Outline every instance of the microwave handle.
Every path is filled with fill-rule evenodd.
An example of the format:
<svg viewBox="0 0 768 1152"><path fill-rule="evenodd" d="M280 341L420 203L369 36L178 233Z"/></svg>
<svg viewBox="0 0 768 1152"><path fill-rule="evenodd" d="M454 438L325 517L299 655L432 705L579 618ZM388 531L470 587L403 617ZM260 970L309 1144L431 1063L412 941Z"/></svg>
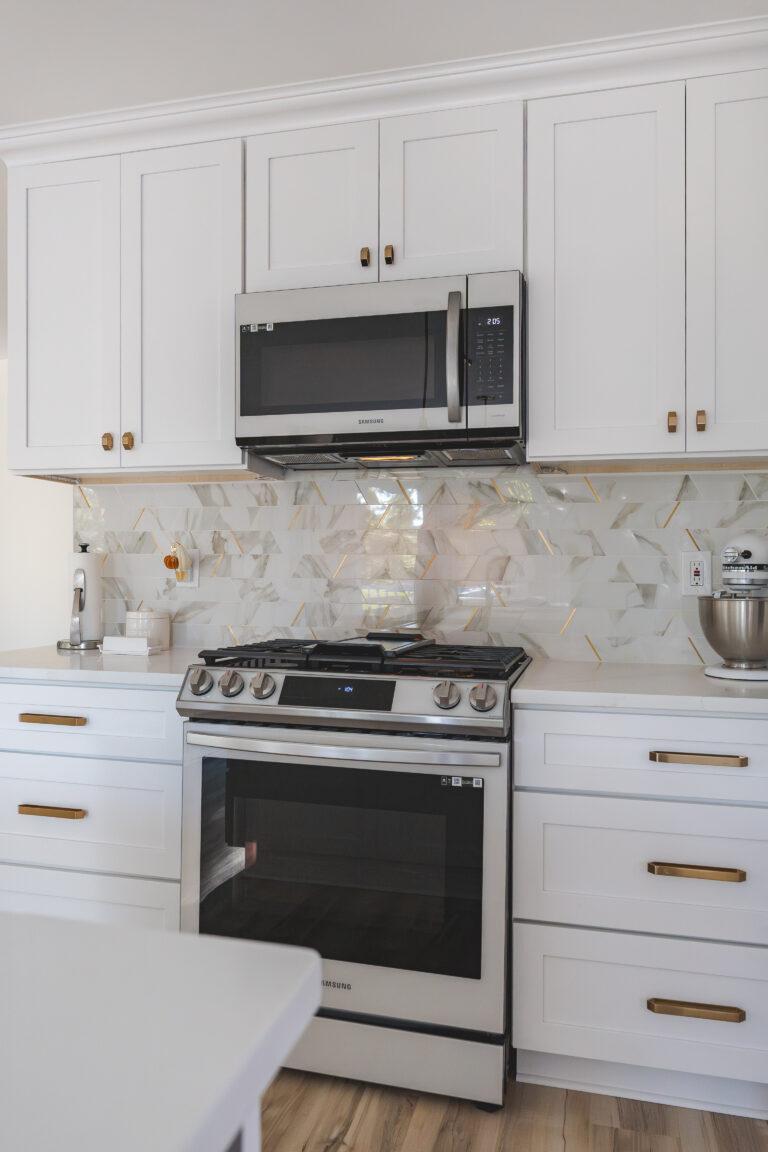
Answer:
<svg viewBox="0 0 768 1152"><path fill-rule="evenodd" d="M451 291L448 295L446 326L446 389L448 420L453 423L461 421L459 377L459 333L461 306L461 291Z"/></svg>

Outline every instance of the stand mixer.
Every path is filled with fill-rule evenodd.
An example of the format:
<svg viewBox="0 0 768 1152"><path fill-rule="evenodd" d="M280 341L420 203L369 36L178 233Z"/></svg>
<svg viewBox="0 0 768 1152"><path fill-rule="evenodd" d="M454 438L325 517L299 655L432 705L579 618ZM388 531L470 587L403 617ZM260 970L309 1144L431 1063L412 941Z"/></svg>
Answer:
<svg viewBox="0 0 768 1152"><path fill-rule="evenodd" d="M699 618L705 636L711 646L724 660L724 664L706 667L705 672L708 676L727 679L768 681L768 538L760 532L746 532L727 543L721 554L723 590L699 599Z"/></svg>

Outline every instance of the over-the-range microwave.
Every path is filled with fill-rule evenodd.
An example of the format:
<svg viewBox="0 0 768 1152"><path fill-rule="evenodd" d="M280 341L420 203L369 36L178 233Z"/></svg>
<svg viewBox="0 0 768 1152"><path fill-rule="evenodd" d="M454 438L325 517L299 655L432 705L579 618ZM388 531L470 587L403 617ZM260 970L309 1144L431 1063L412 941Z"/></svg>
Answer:
<svg viewBox="0 0 768 1152"><path fill-rule="evenodd" d="M518 271L379 283L243 294L236 298L237 348L237 444L277 467L387 466L412 463L451 464L519 458L524 434L524 282Z"/></svg>

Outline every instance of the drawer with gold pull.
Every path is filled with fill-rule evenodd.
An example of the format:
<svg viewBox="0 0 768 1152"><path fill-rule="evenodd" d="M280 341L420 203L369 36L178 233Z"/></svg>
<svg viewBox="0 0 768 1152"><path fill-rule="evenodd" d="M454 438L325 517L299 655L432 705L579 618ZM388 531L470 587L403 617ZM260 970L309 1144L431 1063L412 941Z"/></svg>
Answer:
<svg viewBox="0 0 768 1152"><path fill-rule="evenodd" d="M515 782L517 787L747 803L768 803L768 725L765 718L662 714L647 715L615 711L600 712L518 708L514 716Z"/></svg>
<svg viewBox="0 0 768 1152"><path fill-rule="evenodd" d="M60 754L93 755L152 760L182 760L182 722L175 711L175 691L93 685L55 685L7 682L0 684L0 748Z"/></svg>
<svg viewBox="0 0 768 1152"><path fill-rule="evenodd" d="M768 811L763 808L546 793L520 792L515 796L513 850L514 914L516 918L615 929L768 945Z"/></svg>
<svg viewBox="0 0 768 1152"><path fill-rule="evenodd" d="M178 879L180 875L181 801L181 765L168 763L134 762L94 757L51 756L20 752L0 752L0 859L10 863Z"/></svg>
<svg viewBox="0 0 768 1152"><path fill-rule="evenodd" d="M768 1080L768 968L765 949L759 948L525 923L515 925L513 976L513 1042L517 1048L758 1082Z"/></svg>

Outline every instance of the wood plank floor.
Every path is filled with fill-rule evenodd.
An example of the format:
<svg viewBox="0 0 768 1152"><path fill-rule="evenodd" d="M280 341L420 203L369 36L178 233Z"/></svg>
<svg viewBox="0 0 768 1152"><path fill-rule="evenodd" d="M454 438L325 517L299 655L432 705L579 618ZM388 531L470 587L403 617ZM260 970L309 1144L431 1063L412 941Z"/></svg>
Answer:
<svg viewBox="0 0 768 1152"><path fill-rule="evenodd" d="M299 1072L282 1071L265 1096L263 1111L263 1152L768 1152L768 1122L521 1083L510 1085L503 1110L490 1115L465 1102Z"/></svg>

